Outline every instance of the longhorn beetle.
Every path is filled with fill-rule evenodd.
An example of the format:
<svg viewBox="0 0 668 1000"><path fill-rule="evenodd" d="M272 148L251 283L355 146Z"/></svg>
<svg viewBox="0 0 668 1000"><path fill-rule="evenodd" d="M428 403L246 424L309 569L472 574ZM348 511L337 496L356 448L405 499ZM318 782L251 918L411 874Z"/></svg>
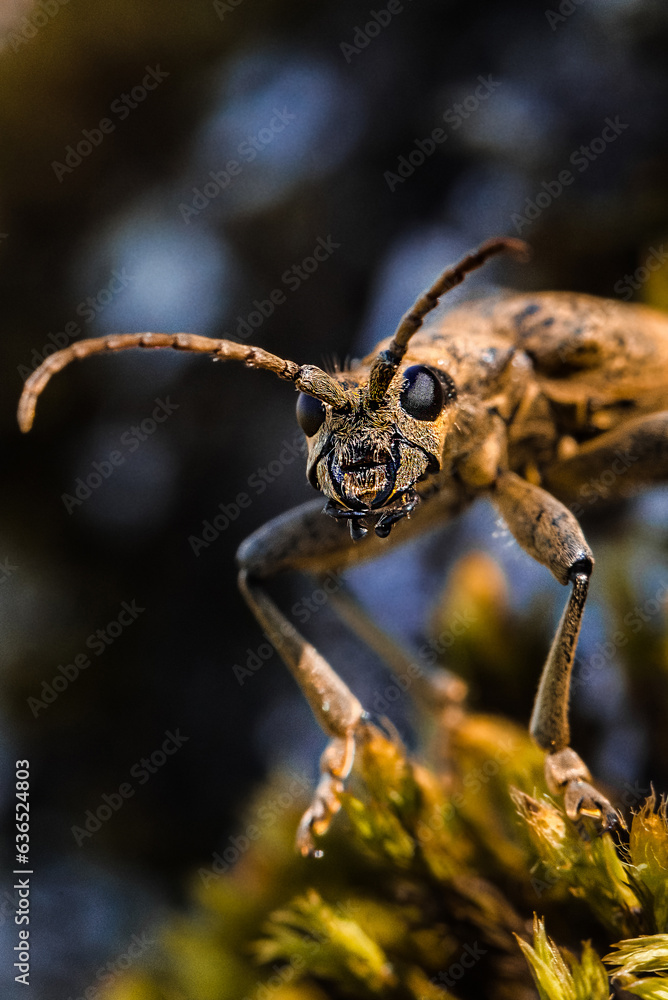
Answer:
<svg viewBox="0 0 668 1000"><path fill-rule="evenodd" d="M26 381L19 407L19 425L24 432L31 428L37 399L51 377L74 359L137 347L201 352L272 372L298 388L297 419L307 439L307 480L326 497L297 507L257 530L238 548L239 586L258 622L300 685L329 741L320 761L321 779L297 832L297 845L303 854L316 853L314 835L324 833L340 806L339 797L352 766L356 740L372 721L357 698L317 650L302 637L267 594L262 581L289 568L322 574L371 557L457 514L479 496L491 498L519 545L571 590L541 676L530 725L533 740L545 751L548 788L563 795L567 814L586 836L585 816L600 830L611 829L619 819L611 804L592 784L587 766L570 746L568 703L571 672L594 558L575 517L586 481L606 473L611 499L668 476L668 317L643 306L561 292L498 295L432 314L441 296L502 250L526 260L528 248L520 239L492 239L444 273L402 318L396 333L350 369L330 374L315 366L295 364L256 347L189 334L137 333L80 341L50 356ZM331 598L359 635L402 668L402 655L344 591ZM462 684L442 670L426 685L442 702L462 698ZM630 456L623 476L615 470L622 454Z"/></svg>

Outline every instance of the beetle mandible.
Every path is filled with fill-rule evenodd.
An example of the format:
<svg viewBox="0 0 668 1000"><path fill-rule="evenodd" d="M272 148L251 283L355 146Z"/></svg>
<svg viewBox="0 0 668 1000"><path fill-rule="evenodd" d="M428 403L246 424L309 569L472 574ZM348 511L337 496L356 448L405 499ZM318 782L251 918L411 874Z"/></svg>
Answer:
<svg viewBox="0 0 668 1000"><path fill-rule="evenodd" d="M356 740L371 721L361 703L315 648L303 638L267 594L262 581L289 568L321 575L371 557L454 516L481 495L490 498L520 546L571 590L541 676L530 724L531 736L544 751L548 788L563 795L567 814L584 831L583 817L590 817L601 831L612 828L619 819L609 800L594 787L587 766L570 746L568 703L571 673L594 559L574 513L583 484L613 468L620 451L634 457L626 473L609 484L609 499L668 476L668 317L644 306L561 292L499 295L432 314L441 296L495 254L506 251L526 260L528 249L521 239L492 239L444 273L404 316L395 334L349 370L333 372L282 359L256 347L189 334L125 334L80 341L50 356L26 381L19 407L19 427L30 430L38 397L53 374L75 359L134 347L174 349L204 353L270 371L298 388L297 419L308 441L307 478L328 499L325 507L316 499L272 520L245 540L238 550L239 586L256 619L296 679L329 741L320 761L321 779L296 835L302 854L315 853L314 834L323 834L340 807L339 796L352 766ZM331 597L361 638L386 652L392 645L346 592ZM442 670L432 678L433 697L460 697L456 680Z"/></svg>

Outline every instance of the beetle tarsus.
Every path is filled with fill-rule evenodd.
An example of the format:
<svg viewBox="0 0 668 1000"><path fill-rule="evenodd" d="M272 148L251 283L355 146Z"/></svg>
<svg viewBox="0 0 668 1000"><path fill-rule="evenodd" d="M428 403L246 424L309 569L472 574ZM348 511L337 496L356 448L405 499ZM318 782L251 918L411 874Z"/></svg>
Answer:
<svg viewBox="0 0 668 1000"><path fill-rule="evenodd" d="M296 839L297 850L305 857L321 857L323 852L316 847L315 837L324 835L341 807L340 797L344 790L344 783L352 768L355 752L355 732L351 729L345 738L334 738L327 746L320 759L321 778L316 788L311 805L305 812L299 824ZM360 718L367 721L368 715L365 711Z"/></svg>
<svg viewBox="0 0 668 1000"><path fill-rule="evenodd" d="M591 784L591 776L587 767L577 753L568 746L546 757L545 770L548 787L552 793L563 795L565 811L568 817L575 825L583 839L590 840L590 825L585 822L590 819L599 833L603 833L623 824L620 815L614 808L606 797Z"/></svg>
<svg viewBox="0 0 668 1000"><path fill-rule="evenodd" d="M575 825L581 837L586 840L590 839L588 830L584 821L588 819L593 821L598 832L603 833L608 832L620 825L620 817L607 798L587 782L577 779L568 783L564 795L564 804L567 816Z"/></svg>

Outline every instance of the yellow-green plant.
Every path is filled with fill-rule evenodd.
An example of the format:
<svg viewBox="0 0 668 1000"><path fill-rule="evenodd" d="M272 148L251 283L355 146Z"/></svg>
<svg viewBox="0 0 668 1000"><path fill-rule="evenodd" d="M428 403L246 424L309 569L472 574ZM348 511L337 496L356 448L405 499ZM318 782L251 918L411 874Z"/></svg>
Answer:
<svg viewBox="0 0 668 1000"><path fill-rule="evenodd" d="M651 794L630 818L629 829L583 839L544 787L542 756L523 729L508 720L450 706L431 719L431 740L418 759L408 754L398 739L369 724L358 747L353 775L341 797L341 813L321 843L323 857L303 859L294 852L294 832L308 792L297 798L290 777L277 773L249 805L242 849L230 872L204 865L193 877L190 911L167 920L151 958L108 985L103 1000L371 1000L467 1000L605 1000L616 990L653 1000L668 999L668 827L665 801ZM456 591L459 604L469 594L468 618L482 622L464 635L461 649L474 665L476 642L483 646L486 665L491 659L489 602L499 608L498 586L492 593L479 569L467 586L466 566L460 567Z"/></svg>

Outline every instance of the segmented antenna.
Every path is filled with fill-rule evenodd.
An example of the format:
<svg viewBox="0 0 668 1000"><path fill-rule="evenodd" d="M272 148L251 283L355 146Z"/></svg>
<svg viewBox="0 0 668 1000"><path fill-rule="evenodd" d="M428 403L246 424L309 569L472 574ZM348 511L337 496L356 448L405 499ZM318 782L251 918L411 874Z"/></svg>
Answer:
<svg viewBox="0 0 668 1000"><path fill-rule="evenodd" d="M348 397L342 386L326 372L315 366L300 366L256 347L184 333L165 334L159 333L137 333L116 335L79 341L49 356L26 380L18 406L18 424L23 433L29 431L33 423L37 400L52 376L75 359L82 359L94 354L119 351L137 347L146 348L170 348L183 351L210 354L219 359L242 361L249 367L267 370L295 384L297 388L341 411L349 405Z"/></svg>
<svg viewBox="0 0 668 1000"><path fill-rule="evenodd" d="M480 267L491 257L502 252L508 252L523 261L529 260L530 248L524 241L514 238L495 238L483 243L478 250L471 253L453 267L446 269L428 291L423 294L403 317L388 348L379 354L373 365L369 380L369 400L376 405L381 401L406 351L411 338L421 326L426 315L436 307L440 297L461 283L467 274Z"/></svg>
<svg viewBox="0 0 668 1000"><path fill-rule="evenodd" d="M138 333L115 335L79 341L49 356L26 380L18 407L18 423L23 432L29 431L33 424L37 400L52 376L74 360L100 353L120 351L132 348L170 348L183 351L209 354L219 359L242 361L249 367L268 370L285 380L293 382L297 388L340 411L348 409L350 400L346 390L326 372L315 366L301 366L256 347L185 333ZM403 317L388 349L379 355L372 368L369 381L369 399L376 404L380 402L406 351L409 340L420 327L424 318L436 305L443 294L463 281L466 274L480 267L491 256L506 251L525 261L529 257L529 247L522 239L498 238L487 242L452 268L447 269L432 286Z"/></svg>

